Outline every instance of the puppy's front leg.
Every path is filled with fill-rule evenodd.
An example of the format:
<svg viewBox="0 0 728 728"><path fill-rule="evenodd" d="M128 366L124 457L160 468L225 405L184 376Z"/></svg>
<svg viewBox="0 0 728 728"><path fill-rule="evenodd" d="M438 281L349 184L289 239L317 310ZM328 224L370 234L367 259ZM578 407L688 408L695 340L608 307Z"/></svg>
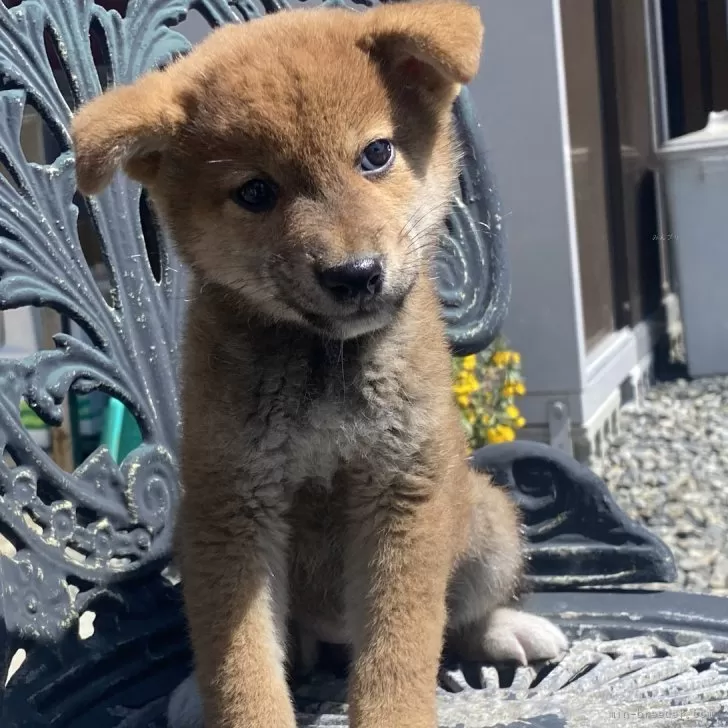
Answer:
<svg viewBox="0 0 728 728"><path fill-rule="evenodd" d="M282 521L270 517L257 519L246 513L248 507L236 496L211 500L186 494L180 512L178 524L178 543L185 601L195 655L197 675L204 706L205 728L294 728L295 721L285 677L282 624L285 618L285 532Z"/></svg>
<svg viewBox="0 0 728 728"><path fill-rule="evenodd" d="M446 615L445 592L452 558L447 504L442 489L438 490L429 479L402 475L398 481L379 488L369 483L356 489L351 499L347 563L347 609L354 650L354 661L349 693L351 728L436 728L436 681Z"/></svg>

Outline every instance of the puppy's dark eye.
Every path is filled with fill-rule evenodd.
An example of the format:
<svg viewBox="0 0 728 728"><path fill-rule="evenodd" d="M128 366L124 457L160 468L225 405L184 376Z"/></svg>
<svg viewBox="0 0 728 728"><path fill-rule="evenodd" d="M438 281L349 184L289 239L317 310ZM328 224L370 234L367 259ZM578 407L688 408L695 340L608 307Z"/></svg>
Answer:
<svg viewBox="0 0 728 728"><path fill-rule="evenodd" d="M386 139L379 139L368 144L364 149L360 158L360 169L365 175L370 174L379 174L388 170L391 166L394 160L395 154L394 147L390 141Z"/></svg>
<svg viewBox="0 0 728 728"><path fill-rule="evenodd" d="M276 186L273 182L263 179L256 178L250 180L233 192L231 196L234 202L250 212L259 213L270 211L275 207L278 197L278 191Z"/></svg>

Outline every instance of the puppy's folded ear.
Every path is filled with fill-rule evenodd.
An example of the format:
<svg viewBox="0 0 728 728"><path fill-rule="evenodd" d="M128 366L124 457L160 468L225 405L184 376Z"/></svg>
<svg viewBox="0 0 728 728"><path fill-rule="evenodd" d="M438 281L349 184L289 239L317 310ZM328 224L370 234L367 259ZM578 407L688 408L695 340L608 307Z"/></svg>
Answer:
<svg viewBox="0 0 728 728"><path fill-rule="evenodd" d="M159 170L162 153L175 133L185 120L185 111L177 96L175 85L169 71L154 71L142 77L133 85L118 87L103 94L82 107L74 117L71 131L75 153L77 184L82 194L94 194L103 190L109 183L115 171L121 167L132 178L146 185L152 185Z"/></svg>
<svg viewBox="0 0 728 728"><path fill-rule="evenodd" d="M402 83L423 87L430 91L448 91L455 95L460 85L470 82L478 70L483 37L483 27L479 12L476 8L460 0L422 0L413 2L399 2L380 6L363 14L365 32L360 46L388 62Z"/></svg>

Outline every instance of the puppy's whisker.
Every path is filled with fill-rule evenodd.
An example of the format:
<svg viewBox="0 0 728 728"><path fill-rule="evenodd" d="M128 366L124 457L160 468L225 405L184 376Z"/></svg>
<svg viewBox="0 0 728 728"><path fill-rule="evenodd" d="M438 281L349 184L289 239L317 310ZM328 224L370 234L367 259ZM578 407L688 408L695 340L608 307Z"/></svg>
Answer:
<svg viewBox="0 0 728 728"><path fill-rule="evenodd" d="M441 203L428 208L423 211L424 205L419 206L416 210L410 217L400 234L400 236L406 236L424 220L430 215L434 215L446 207L449 207L449 203Z"/></svg>
<svg viewBox="0 0 728 728"><path fill-rule="evenodd" d="M408 256L414 252L421 250L423 245L425 246L432 245L434 248L437 244L439 239L439 225L433 225L428 228L426 228L419 232L417 236L410 238L409 242L405 249L405 256Z"/></svg>
<svg viewBox="0 0 728 728"><path fill-rule="evenodd" d="M417 221L419 216L429 203L429 200L419 204L407 219L399 233L399 237L406 237L414 226L415 227L418 223ZM439 205L433 206L438 207Z"/></svg>
<svg viewBox="0 0 728 728"><path fill-rule="evenodd" d="M403 236L408 234L411 225L416 216L420 214L420 213L427 203L423 202L412 212L403 225L399 233L399 236Z"/></svg>
<svg viewBox="0 0 728 728"><path fill-rule="evenodd" d="M418 228L427 217L432 217L432 220L426 223L425 226L418 230L414 237L416 237L422 232L430 231L436 229L441 228L445 222L441 214L435 214L439 211L433 209L426 214L417 222ZM442 213L442 207L439 212Z"/></svg>
<svg viewBox="0 0 728 728"><path fill-rule="evenodd" d="M416 247L408 251L404 261L414 263L419 263L421 257L420 253L426 250L430 249L434 250L434 246L427 240Z"/></svg>
<svg viewBox="0 0 728 728"><path fill-rule="evenodd" d="M408 226L407 232L402 234L402 237L409 236L410 232L429 217L437 215L435 222L428 225L428 229L434 225L440 226L443 222L439 214L445 207L449 207L449 205L440 204L442 205L437 205L430 208L420 215L416 221L411 218L412 224Z"/></svg>
<svg viewBox="0 0 728 728"><path fill-rule="evenodd" d="M403 252L405 260L414 254L419 254L422 250L428 246L434 246L437 239L437 235L425 230L414 239L410 239Z"/></svg>

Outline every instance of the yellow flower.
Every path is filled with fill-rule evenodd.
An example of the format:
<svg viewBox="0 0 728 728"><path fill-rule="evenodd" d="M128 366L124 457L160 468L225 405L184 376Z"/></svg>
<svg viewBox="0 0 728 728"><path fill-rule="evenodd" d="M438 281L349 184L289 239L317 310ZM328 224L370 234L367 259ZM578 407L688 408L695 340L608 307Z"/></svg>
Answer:
<svg viewBox="0 0 728 728"><path fill-rule="evenodd" d="M453 387L454 393L459 396L462 395L466 396L471 394L477 391L477 386L473 387L469 384L458 384Z"/></svg>
<svg viewBox="0 0 728 728"><path fill-rule="evenodd" d="M457 393L470 393L479 389L479 383L476 377L471 372L460 372L454 384L454 391Z"/></svg>
<svg viewBox="0 0 728 728"><path fill-rule="evenodd" d="M487 430L486 436L489 443L494 444L513 441L515 438L515 432L511 427L503 425L497 425Z"/></svg>
<svg viewBox="0 0 728 728"><path fill-rule="evenodd" d="M469 372L473 371L476 367L477 359L476 355L470 355L462 358L462 367L465 371Z"/></svg>
<svg viewBox="0 0 728 728"><path fill-rule="evenodd" d="M458 394L456 398L457 399L457 403L462 407L464 407L468 406L469 402L469 397L465 394Z"/></svg>
<svg viewBox="0 0 728 728"><path fill-rule="evenodd" d="M513 405L509 405L505 411L507 417L512 420L516 420L520 416L520 412L517 407Z"/></svg>
<svg viewBox="0 0 728 728"><path fill-rule="evenodd" d="M514 424L517 429L521 429L522 428L526 425L526 421L524 417L521 416L516 419Z"/></svg>
<svg viewBox="0 0 728 728"><path fill-rule="evenodd" d="M521 357L519 353L517 352L513 352L511 353L511 357L510 359L512 364L517 365L521 363Z"/></svg>
<svg viewBox="0 0 728 728"><path fill-rule="evenodd" d="M492 362L494 366L501 368L507 366L510 359L510 352L504 351L498 351L493 354L492 358Z"/></svg>
<svg viewBox="0 0 728 728"><path fill-rule="evenodd" d="M492 444L496 444L502 442L500 431L500 428L497 426L488 429L486 435L488 443Z"/></svg>
<svg viewBox="0 0 728 728"><path fill-rule="evenodd" d="M514 393L520 396L522 396L526 394L526 389L523 383L521 382L517 382L514 386Z"/></svg>

